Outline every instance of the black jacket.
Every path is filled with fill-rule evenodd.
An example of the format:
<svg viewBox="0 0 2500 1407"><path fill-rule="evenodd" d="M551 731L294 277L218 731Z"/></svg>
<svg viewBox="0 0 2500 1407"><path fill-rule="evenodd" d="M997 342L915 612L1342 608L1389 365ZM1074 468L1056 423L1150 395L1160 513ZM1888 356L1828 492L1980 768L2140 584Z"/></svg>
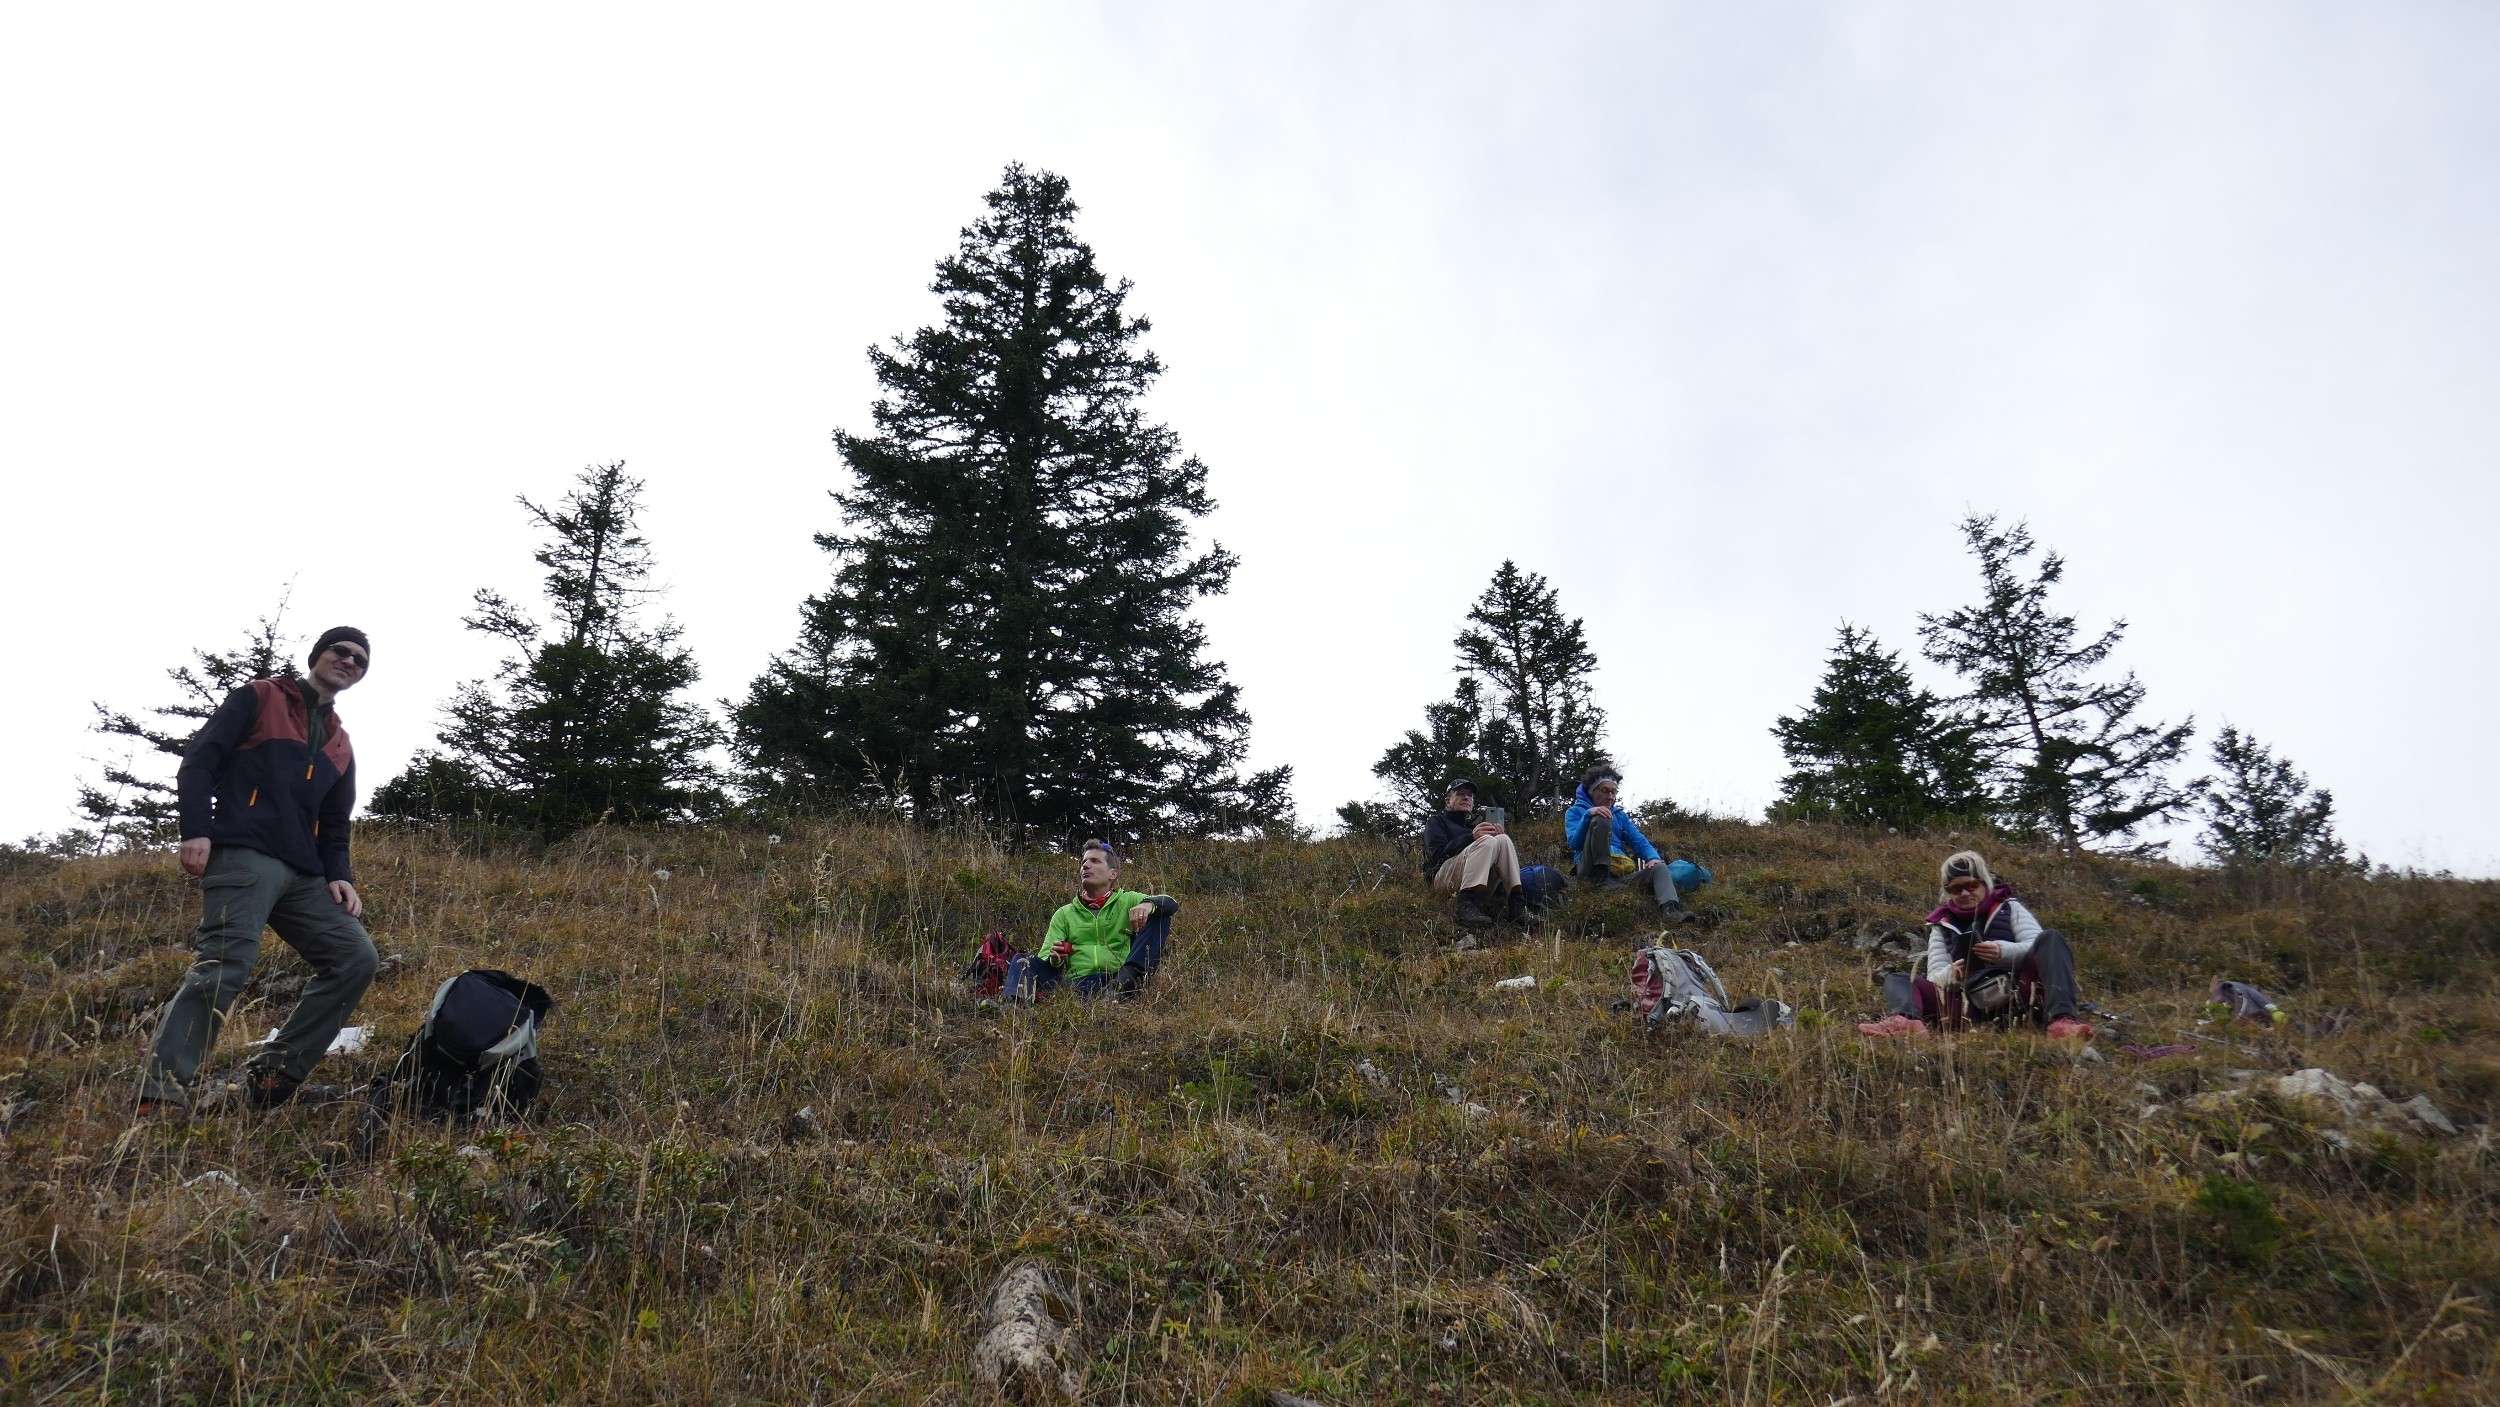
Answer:
<svg viewBox="0 0 2500 1407"><path fill-rule="evenodd" d="M349 816L356 796L353 755L348 736L332 711L323 708L321 747L311 746L314 716L301 685L294 679L263 679L234 690L194 736L176 777L181 836L260 850L296 869L332 880L353 881L349 855Z"/></svg>
<svg viewBox="0 0 2500 1407"><path fill-rule="evenodd" d="M1444 810L1428 821L1424 834L1424 858L1422 868L1427 879L1434 877L1444 863L1467 848L1473 841L1473 829L1479 822L1475 813Z"/></svg>

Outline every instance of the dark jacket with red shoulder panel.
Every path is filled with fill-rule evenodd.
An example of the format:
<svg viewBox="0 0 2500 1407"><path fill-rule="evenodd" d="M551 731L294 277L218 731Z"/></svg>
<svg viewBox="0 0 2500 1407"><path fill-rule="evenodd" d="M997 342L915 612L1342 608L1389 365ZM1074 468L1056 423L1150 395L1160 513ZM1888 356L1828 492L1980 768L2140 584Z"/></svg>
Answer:
<svg viewBox="0 0 2500 1407"><path fill-rule="evenodd" d="M310 742L316 717L303 685L295 679L260 679L233 691L194 736L176 777L181 837L259 850L297 869L336 881L353 881L349 852L349 816L355 800L354 762L349 738L332 709L320 709L323 738L317 751Z"/></svg>

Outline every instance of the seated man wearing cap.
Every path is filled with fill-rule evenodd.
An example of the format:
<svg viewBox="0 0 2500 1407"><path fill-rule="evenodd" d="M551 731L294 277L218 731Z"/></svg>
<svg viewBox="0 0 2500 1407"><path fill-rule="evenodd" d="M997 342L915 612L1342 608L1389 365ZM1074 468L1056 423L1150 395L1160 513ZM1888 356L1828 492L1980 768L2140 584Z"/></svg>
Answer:
<svg viewBox="0 0 2500 1407"><path fill-rule="evenodd" d="M1499 824L1475 819L1476 787L1471 778L1459 777L1449 782L1443 810L1428 821L1423 838L1423 871L1436 890L1455 893L1455 922L1464 928L1484 928L1494 923L1494 906L1506 906L1510 917L1520 922L1532 917L1521 884L1521 868L1514 843Z"/></svg>
<svg viewBox="0 0 2500 1407"><path fill-rule="evenodd" d="M1116 888L1122 860L1108 841L1088 840L1080 850L1079 895L1055 912L1039 951L1015 955L1003 982L1009 998L1030 1001L1064 983L1086 997L1109 993L1119 1000L1130 1000L1159 966L1178 905L1176 899Z"/></svg>

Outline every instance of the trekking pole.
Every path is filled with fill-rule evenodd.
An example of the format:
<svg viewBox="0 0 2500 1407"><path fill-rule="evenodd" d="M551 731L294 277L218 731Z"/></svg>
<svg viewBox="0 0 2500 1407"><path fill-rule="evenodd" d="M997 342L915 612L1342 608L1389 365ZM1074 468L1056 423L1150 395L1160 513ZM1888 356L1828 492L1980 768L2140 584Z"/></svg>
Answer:
<svg viewBox="0 0 2500 1407"><path fill-rule="evenodd" d="M2180 1034L2191 1040L2202 1040L2207 1045L2219 1045L2227 1050L2237 1050L2245 1055L2266 1055L2263 1051L2252 1045L2242 1045L2238 1042L2198 1034L2192 1030L2183 1030Z"/></svg>

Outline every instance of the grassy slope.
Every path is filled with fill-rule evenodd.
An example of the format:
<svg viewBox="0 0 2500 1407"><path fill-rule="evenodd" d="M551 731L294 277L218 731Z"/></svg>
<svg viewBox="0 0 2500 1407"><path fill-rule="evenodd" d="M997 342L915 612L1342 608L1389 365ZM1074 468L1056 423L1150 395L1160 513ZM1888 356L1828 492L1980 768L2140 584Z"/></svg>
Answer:
<svg viewBox="0 0 2500 1407"><path fill-rule="evenodd" d="M1923 911L1941 842L1718 824L1672 837L1718 870L1729 921L1698 940L1739 994L1773 993L1812 1010L1798 1029L1749 1045L1636 1032L1617 1014L1639 901L1576 894L1568 923L1483 954L1451 955L1443 915L1392 850L1359 841L1173 846L1144 854L1129 878L1185 900L1167 980L1135 1007L980 1013L951 989L951 967L988 925L1034 933L1068 886L1067 860L861 824L790 835L598 833L541 858L465 857L433 837L366 836L362 862L381 946L406 958L368 997L375 1053L326 1065L323 1078L368 1078L409 1031L435 980L472 963L523 971L556 992L548 1100L528 1128L468 1138L403 1126L365 1157L352 1105L131 1127L130 1082L153 1010L179 977L195 898L160 857L25 863L0 876L0 1123L0 1380L16 1401L915 1401L956 1395L982 1290L1015 1257L1043 1254L1084 1277L1090 1401L1250 1401L1281 1385L1334 1401L2289 1400L2500 1398L2490 1293L2500 1286L2500 1155L2486 1135L2328 1147L2313 1112L2264 1102L2194 1113L2179 1098L2226 1083L2225 1067L2321 1066L2481 1121L2500 1111L2500 886L2411 880L2339 883L2305 895L2235 896L2218 876L2008 852L2000 867L2079 948L2087 996L2139 1019L2088 1066L2024 1036L1875 1048L1845 1024L1872 1007L1867 961L1837 937ZM2114 1048L2189 1025L2207 979L2227 973L2359 1018L2332 1039L2275 1036L2141 1067ZM275 944L236 1032L274 1025L294 960ZM1521 971L1544 983L1524 996L1490 990ZM249 1194L185 1180L224 1170Z"/></svg>

